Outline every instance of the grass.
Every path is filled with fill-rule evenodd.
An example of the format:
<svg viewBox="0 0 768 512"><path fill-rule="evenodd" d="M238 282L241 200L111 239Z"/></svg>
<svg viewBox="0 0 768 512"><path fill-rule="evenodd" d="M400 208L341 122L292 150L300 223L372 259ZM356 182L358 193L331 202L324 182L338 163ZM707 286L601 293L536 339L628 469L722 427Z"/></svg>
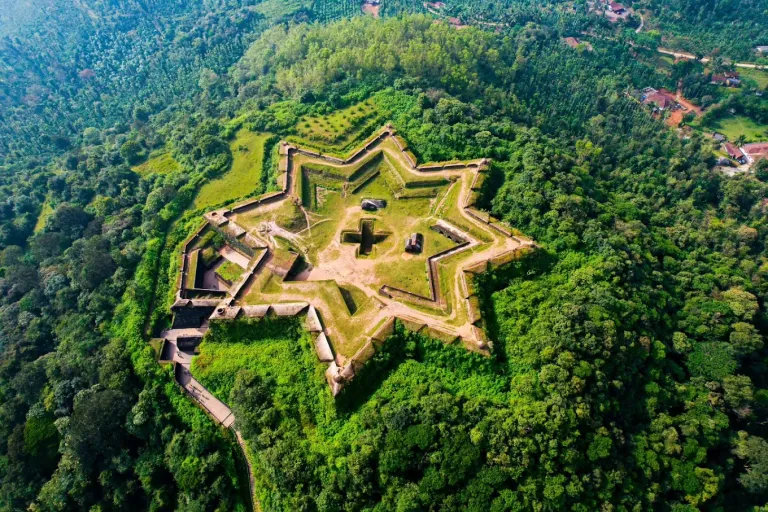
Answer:
<svg viewBox="0 0 768 512"><path fill-rule="evenodd" d="M196 378L217 397L227 402L238 373L243 370L252 370L263 377L274 378L277 384L289 385L301 379L301 374L308 369L297 361L303 351L302 343L308 343L308 335L300 329L301 319L265 319L260 321L240 321L232 323L213 323L199 348L199 355L193 358L191 369Z"/></svg>
<svg viewBox="0 0 768 512"><path fill-rule="evenodd" d="M312 1L302 0L267 0L262 2L255 7L255 11L272 20L274 20L289 16L304 8L310 8L312 4Z"/></svg>
<svg viewBox="0 0 768 512"><path fill-rule="evenodd" d="M455 246L449 239L429 228L434 222L430 220L426 220L409 228L424 235L424 249L422 253L417 255L403 254L397 263L383 262L376 266L376 272L380 277L382 283L392 286L426 297L430 297L430 291L427 267L427 259L431 256ZM406 237L411 233L405 232L392 240L396 251L402 251Z"/></svg>
<svg viewBox="0 0 768 512"><path fill-rule="evenodd" d="M461 188L460 184L454 184L448 194L447 198L438 214L447 221L457 227L467 232L479 240L486 242L490 242L493 238L478 228L458 211L458 209L453 206L459 204L461 192Z"/></svg>
<svg viewBox="0 0 768 512"><path fill-rule="evenodd" d="M199 268L200 250L194 250L189 257L188 273L187 274L185 286L188 290L189 289L195 288L195 284L197 279L197 273Z"/></svg>
<svg viewBox="0 0 768 512"><path fill-rule="evenodd" d="M261 176L263 168L264 150L265 143L271 135L250 132L246 130L240 130L235 139L229 146L233 155L233 162L229 171L223 176L207 183L200 189L195 201L195 208L205 208L221 204L225 204L250 195L261 190Z"/></svg>
<svg viewBox="0 0 768 512"><path fill-rule="evenodd" d="M180 166L170 153L164 152L152 157L145 162L137 166L132 167L133 171L143 176L151 174L165 174L179 170Z"/></svg>
<svg viewBox="0 0 768 512"><path fill-rule="evenodd" d="M149 344L154 354L155 359L159 359L161 355L162 348L165 341L163 338L153 338L149 340Z"/></svg>
<svg viewBox="0 0 768 512"><path fill-rule="evenodd" d="M34 233L37 233L41 231L45 228L48 218L53 214L54 210L52 206L49 201L43 203L41 210L34 227Z"/></svg>
<svg viewBox="0 0 768 512"><path fill-rule="evenodd" d="M355 314L369 299L365 293L356 286L348 285L339 287L341 295L351 314Z"/></svg>
<svg viewBox="0 0 768 512"><path fill-rule="evenodd" d="M297 133L296 137L289 138L302 145L313 147L327 153L338 154L357 142L366 134L372 131L381 124L381 115L374 100L369 98L368 100L330 114L321 116L305 116L300 119L295 128Z"/></svg>
<svg viewBox="0 0 768 512"><path fill-rule="evenodd" d="M658 54L657 52L652 60L656 67L667 71L671 70L674 63L674 59L672 56L664 54Z"/></svg>
<svg viewBox="0 0 768 512"><path fill-rule="evenodd" d="M260 213L257 209L255 212L242 214L236 217L236 222L249 230L256 228L262 223L273 221L279 226L287 230L295 233L303 230L307 228L306 218L300 208L289 201L285 201L276 208L264 213Z"/></svg>
<svg viewBox="0 0 768 512"><path fill-rule="evenodd" d="M719 119L708 127L725 135L729 141L736 141L740 135L744 135L748 141L758 141L768 139L768 125L760 125L750 118L743 116L729 116L724 118Z"/></svg>
<svg viewBox="0 0 768 512"><path fill-rule="evenodd" d="M239 278L243 273L244 269L238 265L228 260L226 260L216 269L216 273L225 280L229 282L233 282Z"/></svg>
<svg viewBox="0 0 768 512"><path fill-rule="evenodd" d="M201 252L203 263L209 268L220 256L218 252L212 247L207 247L203 249L202 248Z"/></svg>
<svg viewBox="0 0 768 512"><path fill-rule="evenodd" d="M642 61L662 72L668 74L671 72L674 62L674 58L669 55L657 53L656 51L640 49L638 53Z"/></svg>
<svg viewBox="0 0 768 512"><path fill-rule="evenodd" d="M766 89L768 86L768 71L755 69L745 68L739 68L740 78L744 79L748 79L754 81L760 89Z"/></svg>

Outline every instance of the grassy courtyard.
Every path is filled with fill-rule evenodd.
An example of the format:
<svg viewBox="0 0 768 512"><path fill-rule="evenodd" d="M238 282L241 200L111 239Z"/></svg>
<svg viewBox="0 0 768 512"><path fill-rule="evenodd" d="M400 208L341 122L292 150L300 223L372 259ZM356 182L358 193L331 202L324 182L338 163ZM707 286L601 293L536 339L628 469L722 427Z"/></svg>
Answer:
<svg viewBox="0 0 768 512"><path fill-rule="evenodd" d="M244 269L238 265L230 261L224 261L216 270L216 272L220 277L229 282L234 282L241 276L244 271Z"/></svg>

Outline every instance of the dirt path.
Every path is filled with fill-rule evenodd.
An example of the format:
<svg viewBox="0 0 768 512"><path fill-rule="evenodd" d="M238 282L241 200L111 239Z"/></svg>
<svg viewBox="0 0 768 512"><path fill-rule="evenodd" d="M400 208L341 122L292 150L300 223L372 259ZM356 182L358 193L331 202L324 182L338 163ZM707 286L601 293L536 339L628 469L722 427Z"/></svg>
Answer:
<svg viewBox="0 0 768 512"><path fill-rule="evenodd" d="M697 60L702 63L707 63L712 60L708 57L702 57L701 59L697 59L696 55L687 52L679 51L674 51L660 47L656 51L660 53L673 56L677 58L682 58L692 60ZM737 62L732 64L737 67L756 69L768 69L768 66L749 63Z"/></svg>
<svg viewBox="0 0 768 512"><path fill-rule="evenodd" d="M281 237L297 245L302 251L306 251L306 244L304 240L300 235L287 230L278 225L274 220L261 225L265 228L265 234L267 235L274 246L278 245L273 236L277 236Z"/></svg>

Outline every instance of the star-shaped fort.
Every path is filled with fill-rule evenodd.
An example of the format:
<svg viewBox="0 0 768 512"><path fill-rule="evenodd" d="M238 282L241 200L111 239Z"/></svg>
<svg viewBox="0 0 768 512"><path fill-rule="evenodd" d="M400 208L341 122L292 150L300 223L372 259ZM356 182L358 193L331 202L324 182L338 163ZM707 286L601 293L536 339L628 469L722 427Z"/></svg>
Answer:
<svg viewBox="0 0 768 512"><path fill-rule="evenodd" d="M205 224L183 244L172 328L164 333L166 343L162 358L177 362L177 378L190 390L189 366L193 351L211 322L270 316L304 316L313 338L317 357L328 365L326 377L334 396L350 383L391 334L397 320L410 329L450 343L462 342L467 349L489 355L494 345L485 334L475 283L477 275L515 260L535 244L475 205L488 174L490 161L448 162L418 165L408 146L388 125L346 158L336 158L281 141L279 151L278 191L204 214ZM201 397L190 391L210 411L218 402L200 389Z"/></svg>

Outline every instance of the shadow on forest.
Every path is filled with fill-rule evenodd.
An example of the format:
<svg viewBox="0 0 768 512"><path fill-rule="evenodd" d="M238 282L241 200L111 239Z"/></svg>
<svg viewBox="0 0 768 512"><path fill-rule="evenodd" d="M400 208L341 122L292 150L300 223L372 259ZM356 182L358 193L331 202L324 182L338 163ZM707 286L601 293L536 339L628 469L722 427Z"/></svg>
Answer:
<svg viewBox="0 0 768 512"><path fill-rule="evenodd" d="M442 343L407 330L398 323L395 332L375 355L361 370L352 382L336 397L336 407L338 412L343 415L353 414L361 408L384 383L389 376L406 360L424 361L429 350L446 350ZM520 260L480 276L479 286L482 312L489 338L498 341L499 329L491 298L493 293L507 286L513 279L534 277L550 270L556 261L555 257L546 251L540 250ZM494 352L490 365L495 373L505 374L507 357L504 343L499 341L494 344ZM457 357L481 357L466 351L456 345Z"/></svg>
<svg viewBox="0 0 768 512"><path fill-rule="evenodd" d="M349 415L355 412L370 399L377 389L379 389L389 375L396 370L399 365L413 355L407 348L407 338L405 330L398 323L395 330L395 334L389 337L382 347L374 356L361 370L355 378L353 382L346 386L336 398L336 407L338 412L343 415Z"/></svg>
<svg viewBox="0 0 768 512"><path fill-rule="evenodd" d="M479 293L480 308L488 338L494 341L493 351L495 360L502 365L506 365L507 359L506 344L501 341L499 326L492 298L493 294L505 288L515 279L531 279L550 271L558 259L552 254L541 248L519 260L511 262L493 271L476 276Z"/></svg>

